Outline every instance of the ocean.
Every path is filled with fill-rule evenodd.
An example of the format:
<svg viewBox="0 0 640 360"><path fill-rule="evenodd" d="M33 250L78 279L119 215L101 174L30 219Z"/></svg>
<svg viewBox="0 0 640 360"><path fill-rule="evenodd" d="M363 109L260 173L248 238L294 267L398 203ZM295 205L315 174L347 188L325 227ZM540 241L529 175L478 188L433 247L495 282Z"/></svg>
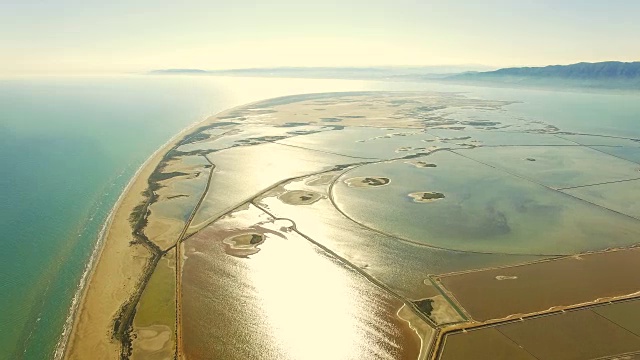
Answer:
<svg viewBox="0 0 640 360"><path fill-rule="evenodd" d="M130 75L126 76L74 77L25 77L0 79L0 170L0 246L0 306L0 359L39 359L52 358L69 315L69 311L106 219L120 194L132 176L148 156L182 129L219 111L256 100L299 93L374 90L434 90L467 92L472 96L519 101L511 106L525 116L538 117L569 131L595 132L619 136L640 137L638 94L552 92L537 90L490 89L420 83L332 80Z"/></svg>

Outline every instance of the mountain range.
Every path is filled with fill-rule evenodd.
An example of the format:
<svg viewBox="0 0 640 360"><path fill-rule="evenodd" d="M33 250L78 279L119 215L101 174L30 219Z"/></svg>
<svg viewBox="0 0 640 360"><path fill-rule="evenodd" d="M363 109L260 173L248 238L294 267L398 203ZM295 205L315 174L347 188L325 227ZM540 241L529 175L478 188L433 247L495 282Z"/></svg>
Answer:
<svg viewBox="0 0 640 360"><path fill-rule="evenodd" d="M517 85L550 86L559 85L581 87L626 88L635 88L640 89L640 62L628 62L608 61L606 62L590 63L584 62L568 65L554 65L542 67L522 67L506 68L484 72L469 72L446 77L450 81L472 83L495 83Z"/></svg>
<svg viewBox="0 0 640 360"><path fill-rule="evenodd" d="M174 69L156 70L149 73L157 75L177 74L188 75L249 76L272 77L329 78L352 79L396 80L424 81L428 80L455 83L486 85L511 86L557 87L629 89L640 89L640 62L607 61L594 63L583 62L569 65L553 65L541 67L513 67L487 71L489 68L476 65L460 66L389 67L292 67L215 70L208 71L199 69Z"/></svg>

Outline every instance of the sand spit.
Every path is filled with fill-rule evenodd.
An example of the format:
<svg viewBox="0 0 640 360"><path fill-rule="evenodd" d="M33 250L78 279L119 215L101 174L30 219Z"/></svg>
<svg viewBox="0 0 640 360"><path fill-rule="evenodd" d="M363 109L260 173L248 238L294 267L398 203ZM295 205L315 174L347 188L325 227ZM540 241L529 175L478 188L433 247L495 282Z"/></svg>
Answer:
<svg viewBox="0 0 640 360"><path fill-rule="evenodd" d="M104 244L76 316L75 322L64 357L70 359L85 359L92 358L97 354L101 354L105 358L111 358L115 359L119 357L121 344L113 338L111 333L105 329L113 329L113 321L120 308L135 291L151 255L142 245L131 246L130 242L134 240L130 223L129 217L134 208L146 198L142 194L147 187L147 180L163 156L164 152L160 150L152 157L134 179L122 200L117 206L112 222L107 232Z"/></svg>
<svg viewBox="0 0 640 360"><path fill-rule="evenodd" d="M148 327L139 329L137 332L136 345L137 345L133 352L132 357L136 359L141 359L168 360L173 359L174 351L172 343L173 329L166 326L158 325L153 325Z"/></svg>
<svg viewBox="0 0 640 360"><path fill-rule="evenodd" d="M142 193L148 188L148 180L166 153L182 140L184 136L194 131L197 126L203 126L218 121L219 115L210 117L202 122L195 123L185 129L160 148L144 163L130 182L120 199L114 207L112 220L109 225L96 262L91 272L89 281L83 290L83 294L75 316L74 323L64 353L64 359L92 359L99 353L101 358L116 359L120 357L122 343L113 337L114 321L121 308L136 291L152 255L144 246L131 244L134 239L130 222L130 215L138 205L147 199Z"/></svg>

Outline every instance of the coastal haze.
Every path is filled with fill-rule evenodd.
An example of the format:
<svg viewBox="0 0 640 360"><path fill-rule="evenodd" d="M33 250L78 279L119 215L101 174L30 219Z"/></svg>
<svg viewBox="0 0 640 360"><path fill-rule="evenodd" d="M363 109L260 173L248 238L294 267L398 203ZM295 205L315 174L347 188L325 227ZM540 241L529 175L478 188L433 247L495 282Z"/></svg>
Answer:
<svg viewBox="0 0 640 360"><path fill-rule="evenodd" d="M640 34L639 4L631 1L589 2L543 0L527 4L508 1L299 1L214 3L197 0L184 4L143 0L127 3L26 1L0 4L0 152L0 231L0 306L0 359L269 359L377 359L454 360L477 359L634 359L640 357L640 289L636 269L640 256L640 48L633 45Z"/></svg>
<svg viewBox="0 0 640 360"><path fill-rule="evenodd" d="M616 60L629 62L639 60L640 49L634 45L640 32L640 24L637 20L640 4L630 0L594 1L566 0L562 1L546 0L527 2L504 0L475 1L355 0L300 1L286 0L263 2L248 0L217 2L194 0L181 4L166 0L140 0L124 3L109 3L73 0L49 1L26 0L0 3L0 43L4 55L0 60L0 74L12 76L17 74L140 73L152 70L177 68L213 70L284 67L334 67L466 65L484 65L494 69L517 66L540 66Z"/></svg>
<svg viewBox="0 0 640 360"><path fill-rule="evenodd" d="M302 155L288 152L259 151L253 155L240 155L246 149L272 140L280 144L278 148L307 148L313 150L311 165L323 159L347 157L333 164L346 164L356 160L366 162L374 161L374 159L397 158L423 151L438 145L443 147L442 142L454 144L456 147L474 148L458 154L472 158L466 161L464 157L449 159L451 152L438 152L422 158L404 160L370 166L397 167L397 170L385 171L384 168L369 168L365 165L353 172L346 168L347 174L339 179L339 172L318 181L316 186L310 188L305 183L317 183L303 178L299 179L300 191L308 191L321 197L308 204L287 205L299 209L292 212L283 207L286 203L271 201L280 197L280 201L288 201L280 194L259 200L273 210L280 209L276 216L292 219L301 228L314 229L325 234L314 239L326 245L328 250L342 252L337 254L359 269L365 269L367 274L388 285L396 292L400 290L403 297L411 302L436 295L423 285L427 275L457 271L461 269L482 268L491 265L516 264L538 260L540 256L594 250L634 243L633 219L613 213L604 218L606 210L593 219L612 219L603 225L605 228L616 222L631 222L626 234L610 236L621 230L619 225L611 227L613 232L606 236L607 242L594 241L589 229L582 229L584 242L561 244L566 242L561 240L545 250L539 240L527 244L527 240L539 236L536 230L517 241L523 241L521 244L501 235L493 240L495 245L483 244L491 240L491 231L504 232L504 223L502 225L494 219L478 217L478 228L473 230L474 222L462 221L468 224L466 229L454 224L434 223L435 238L419 236L424 226L412 224L412 221L420 221L415 215L448 206L446 201L455 200L457 191L470 185L458 185L447 180L447 187L415 182L429 172L434 176L450 176L450 178L476 182L468 176L474 160L491 161L503 149L514 155L509 163L522 164L523 168L504 169L525 175L534 168L543 164L543 158L555 161L548 164L550 172L561 170L566 173L568 169L574 175L557 177L562 181L551 181L554 178L542 177L541 180L556 188L570 188L577 185L609 183L590 187L578 187L560 191L577 196L603 208L610 209L637 217L639 215L634 211L633 199L629 198L636 183L638 166L628 162L640 162L637 140L640 135L636 126L636 115L639 113L637 94L579 93L535 90L468 87L435 83L294 79L237 78L199 77L149 77L85 78L62 82L60 79L33 80L28 85L18 81L4 81L5 93L10 94L13 101L7 103L7 109L15 109L10 112L12 121L6 126L14 141L5 143L5 146L19 146L19 139L24 139L23 147L36 141L48 145L47 149L58 149L64 144L71 149L39 154L38 159L48 159L42 173L52 174L64 165L67 170L65 173L96 173L99 170L115 174L115 180L105 176L88 183L88 177L63 177L64 182L54 185L52 175L47 175L45 183L41 178L30 190L34 197L49 199L53 193L67 199L82 200L75 196L82 185L88 188L88 195L77 205L71 202L41 202L37 207L50 222L38 222L28 227L32 234L16 226L19 222L7 221L5 228L18 235L10 245L15 252L26 252L36 246L51 246L53 250L40 256L30 255L31 262L8 256L3 263L7 271L2 273L14 280L4 282L7 291L4 292L11 310L4 313L3 329L24 329L19 331L7 332L9 335L2 340L7 343L2 357L11 358L22 352L26 358L52 357L56 350L65 349L68 356L73 357L72 347L64 346L72 324L73 305L79 305L78 284L85 271L85 265L92 254L103 223L128 180L151 151L181 128L202 118L204 114L267 97L299 93L312 88L316 91L386 90L420 91L417 94L395 95L399 99L385 111L375 110L375 104L381 95L359 93L356 97L346 98L329 94L324 104L316 104L305 110L300 106L277 117L277 124L235 126L229 117L218 121L222 127L215 127L216 141L203 142L203 146L197 142L182 147L191 152L199 149L218 149L210 156L214 164L229 166L233 171L226 174L227 180L215 176L210 179L216 184L209 193L212 201L202 203L189 232L200 231L201 235L195 236L185 243L209 247L217 242L223 251L217 255L232 257L228 260L238 262L247 270L234 276L254 284L258 273L265 277L266 270L275 271L280 267L249 270L243 263L266 255L269 244L285 235L277 235L278 229L290 227L291 222L273 222L271 231L276 231L255 249L260 251L246 253L245 258L225 254L225 235L205 235L214 229L202 228L208 219L221 214L222 209L230 209L263 190L266 190L283 177L300 176L323 169L301 167L301 164L290 163ZM217 333L197 330L191 314L207 328L215 319L206 322L204 314L215 317L216 311L239 319L258 321L254 312L246 312L252 306L237 308L237 313L230 313L226 306L217 310L202 308L212 294L202 293L202 281L221 281L212 274L203 278L207 264L194 265L203 260L186 261L183 266L183 289L192 289L184 294L184 315L185 333L190 335L183 339L186 350L195 340L199 346L192 352L211 351L219 346L227 348L225 337L215 336L216 340L198 341L199 337ZM400 355L399 348L410 352L419 348L426 340L399 345L398 341L410 341L418 332L405 327L406 311L403 317L396 317L400 304L385 294L376 295L382 301L380 310L362 308L365 298L351 311L364 311L372 315L384 311L388 314L372 320L392 332L381 333L380 335L355 332L343 335L362 342L373 341L372 344L380 343L380 340L364 340L366 338L376 339L376 336L382 336L397 344L385 350L389 356L411 358L411 355ZM182 201L183 205L153 204L152 213L165 213L163 223L172 224L172 216L177 226L154 228L153 221L148 224L148 230L165 250L171 247L179 233L172 235L162 228L179 230L182 225L179 225L193 209L194 203L189 197L175 197L172 201ZM145 313L143 310L136 313L140 319L131 323L152 329L151 332L142 332L153 339L153 333L163 334L157 323L162 317L170 330L175 311L167 301L175 300L175 295L156 295L149 299L139 298L139 304L151 303L158 310ZM401 215L394 221L387 219L374 206L382 203L377 200L386 197L389 203L402 199L407 204L398 207L403 212L406 206L424 206L418 213L410 209L413 215ZM149 282L150 285L160 284L159 289L175 289L175 285L159 279L175 276L175 254L171 249L158 264L156 279ZM403 116L393 116L393 123L379 122L404 103L412 104L422 91L429 91L422 96L439 100L441 105L417 106L425 114L409 110L403 112ZM379 189L367 189L364 193L352 190L344 180L370 176L387 177L392 181ZM27 165L36 161L31 152L15 152L13 147L6 150L19 156L14 162L24 164L24 171L14 165L8 165L15 180L11 186L26 186L19 183L32 168ZM166 198L177 195L191 195L195 201L203 190L208 175L206 168L201 177L187 181L197 181L187 187L174 187L177 194L166 193L166 189L157 192ZM274 357L289 356L296 359L300 350L279 348L274 344L293 341L285 332L281 341L270 340L271 335L260 340L273 347ZM463 250L464 248L492 252L500 248L506 249L498 252L518 253L510 256L487 254L465 254L466 253L432 250L432 253L421 253L416 248L426 250L432 246ZM130 281L133 267L115 267L107 272L113 287L122 281ZM99 311L103 316L105 328L111 328L122 301L128 299L128 294L119 299L109 297L113 311ZM368 105L354 108L358 110L340 111L340 113L321 115L320 109L326 108L330 102L350 106L356 99ZM445 198L418 205L407 195L417 192L441 192ZM554 168L556 161L570 155L575 160L582 158L583 165L571 168ZM86 141L64 141L62 144L54 139L59 139L59 133L77 134L76 139L92 135L95 140L88 143ZM327 181L337 181L332 190L337 208L325 205L330 194L321 189ZM313 273L303 276L301 273L290 282L311 281L318 284L328 284L324 276L315 280ZM74 209L87 209L65 220L55 220L52 217L61 207L68 215ZM482 206L494 202L486 189L476 191L485 195L485 200L480 197L475 210L483 213ZM88 162L76 154L87 152L81 149L102 149L103 156L93 156ZM535 191L521 189L526 182L511 180L521 184L517 193L535 196L536 201L544 198L534 194L548 192L542 188ZM94 120L90 123L98 128L79 132L76 121L79 118ZM130 149L110 146L114 140L109 140L129 135ZM279 306L285 306L287 298L293 300L299 295L286 295L285 298L277 298L288 292L282 289L268 296L276 296L273 301L283 302ZM249 293L241 295L244 287L236 288L237 280L226 295L231 299L239 295L244 299ZM305 291L305 295L322 301L327 291L337 291L339 288L328 288L314 297L312 294L320 288ZM549 227L549 221L540 218L544 225L535 225L535 217L523 220L523 228L540 226ZM594 206L576 203L570 211L595 212ZM93 335L107 343L115 341L110 336L104 337L108 333L98 327ZM176 168L180 173L187 169L192 173L207 162L188 162L189 168ZM163 343L164 354L169 357L174 339L169 335ZM122 230L125 255L128 251L131 230ZM139 88L140 97L120 95L124 89ZM22 204L24 209L33 209L33 203L11 200L7 192L8 203ZM362 285L342 285L345 295L361 287ZM109 125L119 119L125 124L118 133ZM257 116L262 122L275 117L268 112L262 115L256 113L248 116ZM243 225L221 225L233 228L252 228L250 217ZM478 249L477 241L467 241L477 237L479 228L485 233ZM26 106L30 107L33 121L24 123ZM189 247L182 249L187 257L195 250L196 254L205 251ZM284 256L289 259L304 259L300 249L297 253ZM224 189L224 186L240 186L237 190L216 192L213 189ZM42 299L38 302L13 301L21 297ZM261 302L266 300L267 293L257 292L254 296ZM515 209L508 208L493 210L506 216ZM468 232L459 239L461 246L447 239ZM424 122L431 118L434 126L425 132ZM266 319L261 321L265 330L275 325ZM329 267L337 267L335 276L346 277L346 274L338 275L342 266L337 263ZM374 196L376 200L365 205L357 205L359 201L368 201L367 198ZM295 302L286 307L293 315L298 304ZM353 218L365 226L359 230L352 224ZM253 220L255 223L269 223L273 221L267 218ZM279 251L274 249L279 255L293 250L288 246ZM284 313L277 316L285 325L294 320L285 320ZM380 243L365 253L361 250L373 246L370 239ZM338 283L348 284L355 280L334 280L336 287ZM591 166L594 160L602 158L603 162L596 167ZM252 158L257 161L254 166L241 159ZM235 356L251 356L251 353L232 352ZM487 175L473 171L479 179L487 179ZM424 334L429 334L428 326L418 327ZM353 354L366 354L355 349L344 351ZM333 333L324 331L313 336L322 337ZM54 99L50 90L55 87L59 91ZM175 108L174 102L181 102L186 108ZM606 173L599 172L595 175L593 169L608 169ZM354 301L357 292L343 299ZM234 132L224 135L230 127L238 127ZM294 237L296 242L308 243L308 240ZM457 123L466 123L465 129L459 130ZM316 260L304 260L305 268ZM24 192L16 192L16 196L25 199ZM242 334L230 335L232 338L244 338ZM456 175L455 168L461 169L463 175ZM301 299L300 304L308 303L312 299ZM227 324L221 328L234 333ZM608 189L606 198L599 189ZM230 150L228 160L221 156ZM77 179L78 185L71 185L71 179ZM507 223L513 229L515 218ZM402 259L403 267L394 266ZM104 351L103 348L92 348L92 351ZM288 173L285 169L295 169L295 173ZM344 304L334 306L347 310ZM184 114L191 113L189 119L184 119ZM383 216L380 220L375 220L378 213ZM504 160L495 164L504 167ZM320 316L322 322L331 318ZM483 151L491 156L482 158ZM316 125L304 125L312 120ZM495 189L501 185L492 181ZM43 186L55 186L55 191ZM263 159L265 154L276 156ZM52 263L50 253L56 254ZM167 98L174 101L167 106ZM60 161L52 156L60 154ZM558 202L550 198L542 201ZM365 209L373 214L362 214ZM120 346L113 348L116 355ZM118 274L118 268L127 272ZM238 323L238 329L247 329ZM505 233L521 236L512 231ZM418 315L407 316L416 320ZM251 336L258 336L259 333L251 332ZM163 124L161 128L150 124ZM374 290L357 290L369 293ZM282 280L282 275L272 276ZM303 101L306 97L299 97L298 101ZM633 180L615 183L617 180ZM27 282L30 286L18 286ZM250 285L251 293L256 285ZM158 301L166 303L158 307ZM34 93L42 94L36 99ZM237 196L228 197L236 191ZM614 170L611 166L620 163ZM204 290L214 285L205 285ZM233 291L242 291L234 296ZM67 329L61 338L62 329ZM105 105L106 98L112 99ZM316 111L318 115L307 114ZM568 181L562 179L583 179ZM229 224L235 224L232 217ZM68 193L60 193L64 188ZM433 242L443 238L443 242ZM559 250L568 245L567 250ZM329 153L317 152L319 149ZM239 168L236 164L245 164ZM430 181L439 181L434 177ZM491 220L494 225L485 222ZM105 130L98 130L101 125ZM124 218L129 218L125 211ZM362 238L361 244L356 239ZM535 162L525 159L533 158ZM324 265L318 264L320 270ZM143 190L133 192L134 195ZM324 308L322 304L315 305Z"/></svg>

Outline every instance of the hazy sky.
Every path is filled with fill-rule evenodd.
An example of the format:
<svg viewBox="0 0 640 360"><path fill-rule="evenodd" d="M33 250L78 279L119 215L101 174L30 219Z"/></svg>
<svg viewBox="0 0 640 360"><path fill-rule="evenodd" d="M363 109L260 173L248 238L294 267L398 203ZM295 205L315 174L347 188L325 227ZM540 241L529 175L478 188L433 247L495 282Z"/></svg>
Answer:
<svg viewBox="0 0 640 360"><path fill-rule="evenodd" d="M0 0L0 73L97 72L134 72L162 68L197 68L210 69L250 67L481 64L497 66L558 64L585 61L617 60L630 61L640 60L640 1L634 0L553 0L367 0L272 1L228 0L169 1L165 0L118 1L70 0Z"/></svg>

